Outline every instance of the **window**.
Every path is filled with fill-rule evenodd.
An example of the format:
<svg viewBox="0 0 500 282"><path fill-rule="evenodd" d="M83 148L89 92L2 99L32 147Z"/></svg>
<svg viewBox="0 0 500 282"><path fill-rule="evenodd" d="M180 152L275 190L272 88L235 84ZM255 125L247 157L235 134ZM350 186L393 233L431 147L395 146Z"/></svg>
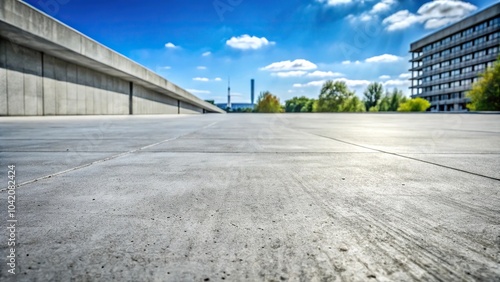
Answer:
<svg viewBox="0 0 500 282"><path fill-rule="evenodd" d="M459 33L455 33L457 34L452 35L451 39L453 40L451 41L455 41L458 40L461 36L461 34Z"/></svg>
<svg viewBox="0 0 500 282"><path fill-rule="evenodd" d="M486 56L486 50L483 50L479 51L474 54L474 58L479 58L485 56Z"/></svg>
<svg viewBox="0 0 500 282"><path fill-rule="evenodd" d="M451 72L451 76L455 76L460 75L460 70L454 70Z"/></svg>
<svg viewBox="0 0 500 282"><path fill-rule="evenodd" d="M450 73L449 72L445 72L441 74L441 78L446 78L450 76Z"/></svg>
<svg viewBox="0 0 500 282"><path fill-rule="evenodd" d="M480 71L485 69L485 65L483 64L479 64L475 66L474 67L474 71Z"/></svg>
<svg viewBox="0 0 500 282"><path fill-rule="evenodd" d="M452 88L455 87L459 87L460 85L460 81L457 81L450 83L450 85Z"/></svg>
<svg viewBox="0 0 500 282"><path fill-rule="evenodd" d="M487 64L487 68L488 68L492 67L494 62L488 62Z"/></svg>
<svg viewBox="0 0 500 282"><path fill-rule="evenodd" d="M445 89L449 88L449 84L447 83L443 84L441 84L441 89Z"/></svg>
<svg viewBox="0 0 500 282"><path fill-rule="evenodd" d="M472 58L472 54L468 54L462 57L462 61L465 61L463 62L467 61L472 60L473 56Z"/></svg>
<svg viewBox="0 0 500 282"><path fill-rule="evenodd" d="M461 83L462 86L470 85L471 84L471 80L469 79L465 79L467 80L462 80Z"/></svg>
<svg viewBox="0 0 500 282"><path fill-rule="evenodd" d="M432 88L433 92L435 90L439 90L440 88L439 89L440 86L439 85L436 85L432 86Z"/></svg>
<svg viewBox="0 0 500 282"><path fill-rule="evenodd" d="M442 40L442 43L443 45L449 43L451 41L451 37L446 37L446 38Z"/></svg>
<svg viewBox="0 0 500 282"><path fill-rule="evenodd" d="M462 36L466 36L472 34L473 32L473 28L470 28L462 32Z"/></svg>
<svg viewBox="0 0 500 282"><path fill-rule="evenodd" d="M488 50L488 54L490 55L492 54L496 54L494 55L498 54L499 48L497 47L492 47L494 48L491 48Z"/></svg>
<svg viewBox="0 0 500 282"><path fill-rule="evenodd" d="M439 62L438 64L436 64L432 65L432 70L438 69L440 66Z"/></svg>
<svg viewBox="0 0 500 282"><path fill-rule="evenodd" d="M436 53L432 55L432 59L436 59L440 57L440 54L438 53Z"/></svg>
<svg viewBox="0 0 500 282"><path fill-rule="evenodd" d="M450 49L445 49L447 50L443 50L441 53L441 56L444 56L450 54L451 50L450 52Z"/></svg>
<svg viewBox="0 0 500 282"><path fill-rule="evenodd" d="M452 48L451 49L451 53L457 53L461 50L461 46L456 46Z"/></svg>
<svg viewBox="0 0 500 282"><path fill-rule="evenodd" d="M451 64L457 64L461 62L460 58L456 58L452 60L451 59Z"/></svg>
<svg viewBox="0 0 500 282"><path fill-rule="evenodd" d="M486 37L480 37L474 40L474 46L477 46L485 42L486 41Z"/></svg>
<svg viewBox="0 0 500 282"><path fill-rule="evenodd" d="M473 44L472 41L469 41L463 44L462 45L462 50L467 49L471 47L472 47Z"/></svg>
<svg viewBox="0 0 500 282"><path fill-rule="evenodd" d="M498 26L500 23L500 17L498 17L489 21L489 25L490 27L493 26Z"/></svg>
<svg viewBox="0 0 500 282"><path fill-rule="evenodd" d="M487 22L484 22L480 24L475 27L475 30L478 31L485 29L486 29L487 25Z"/></svg>
<svg viewBox="0 0 500 282"><path fill-rule="evenodd" d="M444 61L441 63L441 67L445 67L449 65L450 65L450 61Z"/></svg>
<svg viewBox="0 0 500 282"><path fill-rule="evenodd" d="M472 72L472 66L468 66L470 67L466 67L462 69L462 74L468 73Z"/></svg>
<svg viewBox="0 0 500 282"><path fill-rule="evenodd" d="M434 81L439 79L440 78L439 74L435 74L437 75L433 75L431 80Z"/></svg>
<svg viewBox="0 0 500 282"><path fill-rule="evenodd" d="M491 41L499 37L500 36L500 32L496 32L494 33L493 33L489 35L488 36L488 41Z"/></svg>
<svg viewBox="0 0 500 282"><path fill-rule="evenodd" d="M432 45L428 45L423 48L423 52L430 51L432 49Z"/></svg>

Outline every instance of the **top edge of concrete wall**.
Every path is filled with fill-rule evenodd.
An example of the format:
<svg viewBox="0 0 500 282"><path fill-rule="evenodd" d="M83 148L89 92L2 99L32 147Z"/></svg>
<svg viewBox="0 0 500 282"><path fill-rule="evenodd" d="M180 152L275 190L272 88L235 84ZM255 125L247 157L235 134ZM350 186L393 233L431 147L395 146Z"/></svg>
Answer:
<svg viewBox="0 0 500 282"><path fill-rule="evenodd" d="M165 79L147 68L116 52L85 35L24 2L17 0L1 0L0 5L0 34L15 43L73 62L77 62L94 69L107 72L111 75L126 79L156 91L167 96L189 103L204 109L208 112L224 113L226 112L214 105L204 101L180 87Z"/></svg>

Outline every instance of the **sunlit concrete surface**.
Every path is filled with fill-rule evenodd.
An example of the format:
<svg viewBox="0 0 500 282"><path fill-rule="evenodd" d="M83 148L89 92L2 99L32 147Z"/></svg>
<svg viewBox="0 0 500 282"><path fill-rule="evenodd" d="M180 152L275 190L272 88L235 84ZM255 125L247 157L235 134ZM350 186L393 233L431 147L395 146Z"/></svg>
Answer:
<svg viewBox="0 0 500 282"><path fill-rule="evenodd" d="M16 275L7 274L7 230L1 233L1 281L222 281L288 280L293 281L474 281L499 281L500 274L500 115L459 114L351 114L233 115L171 116L124 116L0 118L1 206L3 227L7 219L7 165L15 164L18 187L16 197L17 224Z"/></svg>

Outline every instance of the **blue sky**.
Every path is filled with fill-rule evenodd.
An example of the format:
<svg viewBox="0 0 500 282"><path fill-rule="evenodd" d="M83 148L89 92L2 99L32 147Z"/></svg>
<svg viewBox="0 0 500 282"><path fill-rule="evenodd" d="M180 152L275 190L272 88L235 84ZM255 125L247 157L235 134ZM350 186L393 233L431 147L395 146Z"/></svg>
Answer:
<svg viewBox="0 0 500 282"><path fill-rule="evenodd" d="M267 0L160 0L24 0L28 3L103 44L137 62L203 99L212 99L218 102L227 102L227 79L231 78L232 102L250 102L250 78L256 79L256 92L268 90L284 101L295 96L317 97L323 82L328 79L343 80L360 96L368 83L374 81L383 83L386 88L398 87L408 93L409 46L411 42L462 18L494 4L495 0L473 1L441 0L427 1L389 0L289 0L285 1Z"/></svg>

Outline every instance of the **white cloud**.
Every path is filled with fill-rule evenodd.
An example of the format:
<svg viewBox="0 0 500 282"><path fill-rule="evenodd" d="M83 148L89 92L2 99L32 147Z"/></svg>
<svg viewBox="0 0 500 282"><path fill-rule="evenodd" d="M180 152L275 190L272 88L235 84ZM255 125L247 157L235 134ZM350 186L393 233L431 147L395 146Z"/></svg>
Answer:
<svg viewBox="0 0 500 282"><path fill-rule="evenodd" d="M216 81L221 81L223 80L219 77L217 77L213 80Z"/></svg>
<svg viewBox="0 0 500 282"><path fill-rule="evenodd" d="M345 78L337 78L339 79L334 79L334 81L340 81L345 82L348 87L353 88L364 87L368 86L371 82L367 80L353 80ZM320 80L316 81L312 81L304 84L297 83L292 85L295 88L316 87L322 87L326 80Z"/></svg>
<svg viewBox="0 0 500 282"><path fill-rule="evenodd" d="M343 76L343 74L338 72L326 71L315 71L306 75L309 77L317 77L321 78L332 77L339 77Z"/></svg>
<svg viewBox="0 0 500 282"><path fill-rule="evenodd" d="M314 87L320 87L327 81L325 80L320 80L318 81L313 81L303 84L298 83L294 84L293 85L294 88Z"/></svg>
<svg viewBox="0 0 500 282"><path fill-rule="evenodd" d="M424 27L427 29L433 29L441 27L445 25L459 21L477 9L477 7L470 3L459 0L435 0L424 4L420 7L416 15L406 10L399 11L383 20L383 23L388 31L393 31L405 29L417 23L424 23Z"/></svg>
<svg viewBox="0 0 500 282"><path fill-rule="evenodd" d="M210 56L212 53L209 51L205 52L201 55L204 57Z"/></svg>
<svg viewBox="0 0 500 282"><path fill-rule="evenodd" d="M383 20L383 24L388 26L385 28L389 31L393 31L398 30L405 29L414 24L420 22L422 22L422 18L415 15L411 13L407 10L401 10L403 11L399 11Z"/></svg>
<svg viewBox="0 0 500 282"><path fill-rule="evenodd" d="M408 80L404 80L396 79L394 80L390 80L383 82L384 87L388 87L386 88L393 87L406 88L410 86L410 81Z"/></svg>
<svg viewBox="0 0 500 282"><path fill-rule="evenodd" d="M171 66L164 66L162 67L158 67L163 70L167 70L171 69Z"/></svg>
<svg viewBox="0 0 500 282"><path fill-rule="evenodd" d="M170 43L166 43L165 46L166 48L175 49L173 48L177 48L179 47L173 44L174 43L168 42Z"/></svg>
<svg viewBox="0 0 500 282"><path fill-rule="evenodd" d="M255 36L250 36L246 34L238 37L233 37L230 39L226 41L226 44L231 47L237 49L246 50L250 49L254 49L254 50L262 48L262 47L275 44L275 42L269 41L264 37L260 38L259 38Z"/></svg>
<svg viewBox="0 0 500 282"><path fill-rule="evenodd" d="M360 21L365 22L369 21L373 19L378 19L379 14L381 14L387 12L392 9L395 4L397 4L397 0L382 0L373 6L371 10L362 13L358 16L352 15L352 14L347 16L346 18L352 22Z"/></svg>
<svg viewBox="0 0 500 282"><path fill-rule="evenodd" d="M391 76L387 75L383 75L379 76L379 79L383 80L387 80L391 78Z"/></svg>
<svg viewBox="0 0 500 282"><path fill-rule="evenodd" d="M210 94L211 92L207 90L203 90L191 89L185 89L189 92L193 94Z"/></svg>
<svg viewBox="0 0 500 282"><path fill-rule="evenodd" d="M334 80L337 81L341 81L345 82L348 87L360 87L364 86L364 87L368 86L371 82L367 80L353 80L345 78L342 78Z"/></svg>
<svg viewBox="0 0 500 282"><path fill-rule="evenodd" d="M394 0L382 0L382 1L374 5L370 12L370 13L374 14L381 13L385 12L391 9L394 4L398 3Z"/></svg>
<svg viewBox="0 0 500 282"><path fill-rule="evenodd" d="M317 69L317 65L307 60L301 59L296 59L298 60L290 61L290 60L278 62L273 63L265 67L260 68L260 70L273 71L291 71L310 70Z"/></svg>
<svg viewBox="0 0 500 282"><path fill-rule="evenodd" d="M397 56L389 54L384 54L382 55L376 56L369 58L366 59L365 62L370 63L387 63L399 61L401 58Z"/></svg>
<svg viewBox="0 0 500 282"><path fill-rule="evenodd" d="M409 79L411 76L411 74L409 73L403 73L399 75L399 78L405 79Z"/></svg>
<svg viewBox="0 0 500 282"><path fill-rule="evenodd" d="M208 68L205 66L197 66L197 69L200 70L205 70Z"/></svg>
<svg viewBox="0 0 500 282"><path fill-rule="evenodd" d="M196 77L192 79L195 81L208 82L209 80L208 78L202 77Z"/></svg>
<svg viewBox="0 0 500 282"><path fill-rule="evenodd" d="M358 60L354 62L352 62L348 60L342 62L343 65L356 64L360 64L362 63Z"/></svg>
<svg viewBox="0 0 500 282"><path fill-rule="evenodd" d="M271 75L280 77L284 78L289 77L298 77L302 76L308 72L302 71L288 71L286 72L276 72L271 74Z"/></svg>
<svg viewBox="0 0 500 282"><path fill-rule="evenodd" d="M343 5L348 4L353 2L353 0L317 0L317 2L328 5L328 6L332 6Z"/></svg>

